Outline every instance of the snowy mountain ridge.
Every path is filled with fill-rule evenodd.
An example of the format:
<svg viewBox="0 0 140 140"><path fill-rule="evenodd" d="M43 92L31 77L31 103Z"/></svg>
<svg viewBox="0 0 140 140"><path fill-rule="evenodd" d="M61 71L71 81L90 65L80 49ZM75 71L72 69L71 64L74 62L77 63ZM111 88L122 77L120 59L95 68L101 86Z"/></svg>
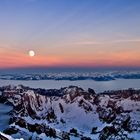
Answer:
<svg viewBox="0 0 140 140"><path fill-rule="evenodd" d="M132 138L137 140L140 135L140 90L135 90L131 89L127 90L114 91L97 94L91 89L85 91L78 87L72 86L60 89L61 90L51 90L47 91L36 89L31 89L27 87L21 86L7 86L0 89L2 93L0 97L0 102L1 102L13 105L13 111L11 112L10 127L3 132L16 138L32 139L33 140L39 138L44 140L49 138L69 140L105 140L132 139ZM54 92L54 94L49 95Z"/></svg>

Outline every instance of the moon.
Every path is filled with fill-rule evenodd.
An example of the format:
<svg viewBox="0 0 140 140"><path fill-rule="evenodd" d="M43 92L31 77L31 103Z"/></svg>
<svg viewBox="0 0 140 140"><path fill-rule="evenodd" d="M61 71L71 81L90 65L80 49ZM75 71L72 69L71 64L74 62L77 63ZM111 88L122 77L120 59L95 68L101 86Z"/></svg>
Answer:
<svg viewBox="0 0 140 140"><path fill-rule="evenodd" d="M28 52L30 57L34 57L35 56L35 52L32 50L31 50Z"/></svg>

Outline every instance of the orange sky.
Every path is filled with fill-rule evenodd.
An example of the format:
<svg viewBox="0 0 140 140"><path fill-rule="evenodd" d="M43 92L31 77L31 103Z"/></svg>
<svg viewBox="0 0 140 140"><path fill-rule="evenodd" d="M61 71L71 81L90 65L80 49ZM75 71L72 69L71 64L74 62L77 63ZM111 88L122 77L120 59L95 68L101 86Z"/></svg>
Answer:
<svg viewBox="0 0 140 140"><path fill-rule="evenodd" d="M139 64L140 58L140 52L139 45L140 47L140 42L136 41L124 41L120 40L122 41L102 42L98 43L98 45L91 42L89 43L83 42L79 44L67 42L67 43L62 45L61 43L55 46L49 49L46 48L48 47L41 47L44 49L35 49L36 56L32 57L28 56L28 50L21 49L20 46L18 49L13 47L1 47L0 50L0 68L4 68L23 67L42 66L46 67L63 66L72 66L76 67L80 66L97 67L103 66L105 67L107 66L112 67L116 66L120 67L121 66L125 67L130 66L136 67L140 66L140 62ZM63 45L68 47L63 48ZM56 48L60 45L59 49Z"/></svg>
<svg viewBox="0 0 140 140"><path fill-rule="evenodd" d="M0 69L6 68L27 67L98 67L140 67L140 27L139 29L140 22L140 1L134 1L130 0L125 1L121 0L112 1L86 0L81 1L79 0L63 0L60 2L57 0L25 0L21 1L17 0L12 0L6 1L0 1L0 20L1 18L0 27ZM36 55L31 58L28 54L29 50L34 50Z"/></svg>

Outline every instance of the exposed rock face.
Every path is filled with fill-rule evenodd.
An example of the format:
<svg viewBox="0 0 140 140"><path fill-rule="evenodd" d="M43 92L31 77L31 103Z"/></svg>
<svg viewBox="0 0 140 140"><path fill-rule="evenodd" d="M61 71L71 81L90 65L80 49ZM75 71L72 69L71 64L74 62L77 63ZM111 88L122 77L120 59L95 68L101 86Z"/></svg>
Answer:
<svg viewBox="0 0 140 140"><path fill-rule="evenodd" d="M114 126L107 126L104 128L103 129L100 134L99 137L100 140L106 140L110 135L114 134L114 135L118 133Z"/></svg>
<svg viewBox="0 0 140 140"><path fill-rule="evenodd" d="M13 137L12 139L12 137L1 132L0 133L0 140L15 140ZM25 140L22 138L18 139L16 139L17 140Z"/></svg>
<svg viewBox="0 0 140 140"><path fill-rule="evenodd" d="M16 134L19 130L18 129L14 127L11 127L9 128L5 130L4 129L4 133L9 135Z"/></svg>
<svg viewBox="0 0 140 140"><path fill-rule="evenodd" d="M7 140L9 139L0 134L0 140Z"/></svg>
<svg viewBox="0 0 140 140"><path fill-rule="evenodd" d="M71 86L67 88L63 88L59 90L54 90L32 89L27 87L21 86L16 87L8 86L0 89L2 93L0 97L0 102L4 102L13 105L14 108L11 114L11 117L9 121L10 126L11 127L4 131L7 134L11 135L20 132L24 130L28 130L30 139L36 139L30 134L36 132L37 135L43 134L47 137L51 137L55 138L68 140L72 137L78 137L82 140L88 140L96 138L100 140L108 140L129 139L134 136L129 134L136 133L140 133L140 90L124 90L107 92L99 94L95 94L94 90L90 89L88 90L89 92L77 87Z"/></svg>

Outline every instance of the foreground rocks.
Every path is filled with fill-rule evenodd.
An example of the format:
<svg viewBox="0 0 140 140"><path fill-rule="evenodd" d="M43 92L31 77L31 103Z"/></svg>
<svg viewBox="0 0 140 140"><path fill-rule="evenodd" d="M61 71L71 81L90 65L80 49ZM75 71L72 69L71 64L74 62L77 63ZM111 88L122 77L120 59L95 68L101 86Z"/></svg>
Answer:
<svg viewBox="0 0 140 140"><path fill-rule="evenodd" d="M66 140L77 138L81 140L92 140L96 139L103 140L132 140L134 132L140 135L140 90L132 90L134 89L115 91L110 91L98 94L95 93L93 89L89 89L88 92L80 88L73 86L67 88L63 88L59 90L32 89L28 87L21 86L13 87L11 86L1 87L0 90L2 93L0 97L0 102L9 104L13 106L13 108L9 122L10 127L5 130L4 129L4 133L9 135L22 134L22 136L26 134L30 140L35 140L37 137L43 140L48 137Z"/></svg>

